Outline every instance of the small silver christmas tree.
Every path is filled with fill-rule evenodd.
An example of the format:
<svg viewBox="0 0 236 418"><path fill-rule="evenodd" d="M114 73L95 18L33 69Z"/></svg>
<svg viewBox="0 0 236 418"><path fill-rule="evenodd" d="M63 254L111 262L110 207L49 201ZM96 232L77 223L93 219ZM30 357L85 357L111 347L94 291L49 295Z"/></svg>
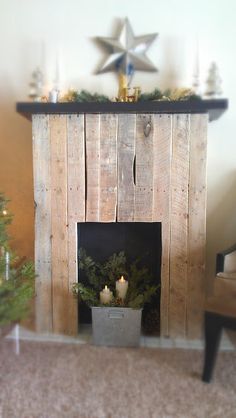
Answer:
<svg viewBox="0 0 236 418"><path fill-rule="evenodd" d="M32 79L30 83L29 84L30 88L29 92L29 96L32 100L37 102L41 100L43 88L43 75L40 69L39 68L35 68L37 69L32 73Z"/></svg>
<svg viewBox="0 0 236 418"><path fill-rule="evenodd" d="M222 81L220 77L218 68L215 62L213 62L210 67L209 70L208 77L206 81L206 88L205 95L209 97L216 97L221 95L222 93L221 85Z"/></svg>

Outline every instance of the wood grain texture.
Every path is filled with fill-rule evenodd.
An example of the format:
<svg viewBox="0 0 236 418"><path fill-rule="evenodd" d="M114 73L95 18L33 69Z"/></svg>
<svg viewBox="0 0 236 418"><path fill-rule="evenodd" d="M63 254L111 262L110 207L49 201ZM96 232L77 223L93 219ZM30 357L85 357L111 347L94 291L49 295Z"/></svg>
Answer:
<svg viewBox="0 0 236 418"><path fill-rule="evenodd" d="M85 222L85 154L84 131L84 114L80 115L71 115L67 116L67 155L68 177L68 250L68 287L69 291L68 308L68 315L69 319L68 324L68 335L76 335L78 332L78 302L72 293L72 287L73 283L77 282L78 278L77 247L77 222Z"/></svg>
<svg viewBox="0 0 236 418"><path fill-rule="evenodd" d="M76 115L52 116L38 115L33 117L34 188L36 206L35 221L36 242L35 247L35 263L38 276L36 280L36 313L37 327L38 331L72 334L77 333L77 303L72 297L70 289L73 282L77 280L77 222L162 222L161 313L161 334L176 337L198 338L200 334L204 293L206 201L206 159L207 115L127 114L94 114Z"/></svg>
<svg viewBox="0 0 236 418"><path fill-rule="evenodd" d="M100 124L100 182L99 205L99 222L116 222L117 204L117 115L111 114L102 114Z"/></svg>
<svg viewBox="0 0 236 418"><path fill-rule="evenodd" d="M134 222L152 222L153 193L153 184L152 180L153 176L153 115L144 114L146 115L136 115L136 139L135 152L136 156L135 165L136 169L135 190L135 209ZM150 129L147 128L149 124Z"/></svg>
<svg viewBox="0 0 236 418"><path fill-rule="evenodd" d="M100 115L87 114L85 117L86 145L86 173L87 177L86 184L87 189L86 212L86 222L99 222L99 206L100 198L99 200L100 188Z"/></svg>
<svg viewBox="0 0 236 418"><path fill-rule="evenodd" d="M132 114L120 114L118 117L118 143L117 147L118 169L118 195L117 222L132 222L134 219L134 209L135 195L134 174L135 150L136 122L136 115Z"/></svg>
<svg viewBox="0 0 236 418"><path fill-rule="evenodd" d="M172 116L167 114L157 114L153 116L153 123L154 127L153 134L153 222L162 222L162 252L161 275L161 302L160 306L161 324L161 336L169 336L169 295L170 289L169 285L170 275L170 217L171 203L170 199L171 183L171 166L172 144Z"/></svg>
<svg viewBox="0 0 236 418"><path fill-rule="evenodd" d="M205 291L204 283L205 275L205 260L206 238L206 165L207 143L207 133L208 115L190 115L190 167L189 190L189 221L188 244L188 277L187 300L187 332L188 338L200 338L202 335L203 311L204 307Z"/></svg>
<svg viewBox="0 0 236 418"><path fill-rule="evenodd" d="M182 115L173 115L173 143L171 175L171 231L170 254L170 292L169 315L169 332L172 337L185 337L186 333L186 303L187 281L188 239L188 194L189 172L189 115L184 114Z"/></svg>
<svg viewBox="0 0 236 418"><path fill-rule="evenodd" d="M68 329L68 267L68 227L67 204L67 120L65 115L50 116L51 151L51 167L52 189L52 274L53 304L53 329L55 333L62 334L67 333Z"/></svg>
<svg viewBox="0 0 236 418"><path fill-rule="evenodd" d="M34 181L35 218L35 268L37 276L35 280L36 294L35 306L36 314L36 330L39 332L52 332L53 325L52 322L52 288L51 265L52 258L51 249L51 175L50 160L51 156L50 147L49 117L44 115L35 115L32 120L33 140L33 159Z"/></svg>

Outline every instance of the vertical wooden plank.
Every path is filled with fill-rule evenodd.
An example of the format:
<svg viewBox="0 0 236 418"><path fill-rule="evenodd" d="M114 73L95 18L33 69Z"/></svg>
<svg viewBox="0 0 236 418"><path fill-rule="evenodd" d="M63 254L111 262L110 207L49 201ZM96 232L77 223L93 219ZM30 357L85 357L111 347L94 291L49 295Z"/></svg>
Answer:
<svg viewBox="0 0 236 418"><path fill-rule="evenodd" d="M102 114L100 124L100 183L99 206L99 222L116 222L117 193L117 115L113 114Z"/></svg>
<svg viewBox="0 0 236 418"><path fill-rule="evenodd" d="M68 307L68 315L69 319L68 324L68 335L76 335L78 332L78 302L72 293L72 286L74 282L77 282L78 278L77 247L77 222L85 222L85 157L84 134L84 115L67 115L67 152L68 174L68 227L68 284L69 288Z"/></svg>
<svg viewBox="0 0 236 418"><path fill-rule="evenodd" d="M63 334L67 333L68 325L68 229L67 206L67 122L66 115L50 115L51 150L51 167L52 189L52 200L51 204L52 212L52 278L53 300L53 329L55 333Z"/></svg>
<svg viewBox="0 0 236 418"><path fill-rule="evenodd" d="M153 123L154 127L153 132L153 222L162 222L162 254L161 277L161 302L160 306L161 326L161 335L166 337L169 333L169 317L169 301L170 257L170 201L171 179L171 172L172 136L172 116L168 114L155 114L153 117Z"/></svg>
<svg viewBox="0 0 236 418"><path fill-rule="evenodd" d="M148 114L138 114L136 117L136 143L135 147L136 161L135 165L136 169L135 194L135 213L134 218L135 222L152 222L153 191L153 184L152 180L153 176L153 116Z"/></svg>
<svg viewBox="0 0 236 418"><path fill-rule="evenodd" d="M35 268L37 276L35 280L36 292L36 300L35 304L36 314L36 330L39 332L52 332L52 300L51 257L51 183L50 157L51 159L50 146L49 117L45 115L33 115L32 119L33 139L33 159L34 181L35 217Z"/></svg>
<svg viewBox="0 0 236 418"><path fill-rule="evenodd" d="M174 114L173 117L173 140L171 184L171 231L170 254L170 293L169 316L169 328L171 337L184 337L186 334L186 302L187 280L188 241L188 194L189 172L189 114L178 115Z"/></svg>
<svg viewBox="0 0 236 418"><path fill-rule="evenodd" d="M87 187L86 194L87 192L86 209L86 222L99 222L99 209L100 169L100 115L96 114L87 114L85 117L86 144L86 173L87 177L86 181Z"/></svg>
<svg viewBox="0 0 236 418"><path fill-rule="evenodd" d="M134 173L135 144L136 124L136 115L132 114L120 114L118 118L118 141L117 149L118 159L118 197L117 218L118 222L132 222L134 219L134 200L135 196Z"/></svg>
<svg viewBox="0 0 236 418"><path fill-rule="evenodd" d="M194 114L190 116L190 169L189 192L189 223L188 246L188 273L187 306L187 332L188 338L200 338L202 334L203 308L205 293L204 287L205 269L206 224L206 165L207 143L207 133L208 115L202 114Z"/></svg>
<svg viewBox="0 0 236 418"><path fill-rule="evenodd" d="M117 158L117 115L86 115L90 120L86 127L88 137L87 152L91 157L87 163L88 200L87 205L87 216L85 216L85 185L84 136L83 116L52 116L38 115L33 117L34 175L35 200L36 204L35 223L36 242L35 247L35 262L38 275L36 282L36 318L38 331L74 333L76 328L76 317L77 311L71 302L69 290L71 284L76 278L76 223L87 221L111 222L116 220L117 186L118 180L118 221L162 221L162 284L161 307L161 335L184 336L186 330L190 338L199 337L202 316L203 286L205 258L206 141L207 115L174 115L172 132L173 146L171 157L171 124L168 120L169 115L138 115L136 127L137 138L134 146L132 141L136 116L130 115L119 115L118 152ZM134 153L136 154L135 209L133 205L132 164ZM150 120L152 130L145 129ZM117 169L119 177L117 181Z"/></svg>

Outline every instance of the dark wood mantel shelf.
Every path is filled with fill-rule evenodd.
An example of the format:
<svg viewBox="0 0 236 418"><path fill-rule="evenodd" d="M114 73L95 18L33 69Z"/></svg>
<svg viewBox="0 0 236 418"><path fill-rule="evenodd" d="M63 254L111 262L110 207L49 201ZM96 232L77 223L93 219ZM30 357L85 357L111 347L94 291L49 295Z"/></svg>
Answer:
<svg viewBox="0 0 236 418"><path fill-rule="evenodd" d="M104 103L92 102L74 103L76 102L58 103L20 102L16 105L17 112L18 112L30 120L33 114L64 114L87 113L209 113L209 122L218 119L228 107L228 99L204 99L202 100L174 101L142 101L135 103L130 103L108 102Z"/></svg>

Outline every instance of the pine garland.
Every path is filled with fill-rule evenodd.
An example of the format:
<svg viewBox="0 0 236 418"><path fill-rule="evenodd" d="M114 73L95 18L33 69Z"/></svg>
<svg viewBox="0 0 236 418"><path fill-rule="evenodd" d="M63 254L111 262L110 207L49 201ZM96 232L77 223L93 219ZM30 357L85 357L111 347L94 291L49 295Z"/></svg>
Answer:
<svg viewBox="0 0 236 418"><path fill-rule="evenodd" d="M96 93L92 94L86 90L82 90L79 92L75 90L70 90L61 98L60 102L76 102L80 103L87 102L101 102L99 103L109 102L110 100L107 96Z"/></svg>
<svg viewBox="0 0 236 418"><path fill-rule="evenodd" d="M201 100L201 97L195 94L191 89L187 88L180 88L172 90L168 89L163 92L162 92L158 89L153 89L155 90L149 93L145 93L141 94L140 99L140 101L154 101L158 100L165 101L165 100L170 101L194 100Z"/></svg>
<svg viewBox="0 0 236 418"><path fill-rule="evenodd" d="M141 94L138 101L154 101L158 100L162 101L165 100L170 101L193 100L201 100L201 97L195 94L191 89L185 88L180 88L172 90L168 89L163 92L156 88L151 92ZM107 96L96 93L93 94L86 90L82 90L79 92L75 90L69 90L60 100L60 102L76 102L80 103L89 102L96 102L101 103L110 102L114 101Z"/></svg>
<svg viewBox="0 0 236 418"><path fill-rule="evenodd" d="M145 93L141 94L139 100L142 101L147 101L160 100L164 97L163 96L162 92L158 89L157 88L152 91L153 92Z"/></svg>

